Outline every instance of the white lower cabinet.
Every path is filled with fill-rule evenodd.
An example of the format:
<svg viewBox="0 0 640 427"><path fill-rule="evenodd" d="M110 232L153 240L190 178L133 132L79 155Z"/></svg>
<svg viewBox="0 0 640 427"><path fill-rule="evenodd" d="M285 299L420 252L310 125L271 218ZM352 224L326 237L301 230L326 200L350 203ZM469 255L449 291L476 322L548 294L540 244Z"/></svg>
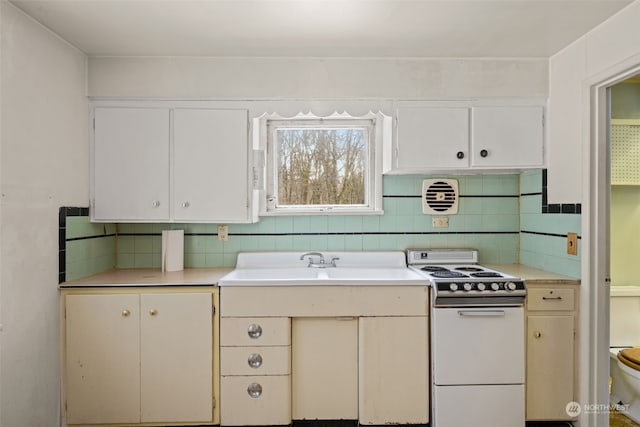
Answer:
<svg viewBox="0 0 640 427"><path fill-rule="evenodd" d="M158 424L196 422L214 424L213 322L212 309L215 290L211 292L157 293L68 293L63 296L64 318L64 375L63 382L67 424L154 423Z"/></svg>
<svg viewBox="0 0 640 427"><path fill-rule="evenodd" d="M300 420L336 420L340 419L353 420L358 419L358 320L353 316L343 318L294 318L292 322L292 397L293 419Z"/></svg>
<svg viewBox="0 0 640 427"><path fill-rule="evenodd" d="M360 317L359 325L359 423L365 425L404 424L426 424L429 420L429 391L428 382L429 376L428 321L426 316L414 317Z"/></svg>
<svg viewBox="0 0 640 427"><path fill-rule="evenodd" d="M287 425L291 423L291 332L290 319L286 317L265 318L250 318L222 317L221 325L221 424L231 426L260 425Z"/></svg>

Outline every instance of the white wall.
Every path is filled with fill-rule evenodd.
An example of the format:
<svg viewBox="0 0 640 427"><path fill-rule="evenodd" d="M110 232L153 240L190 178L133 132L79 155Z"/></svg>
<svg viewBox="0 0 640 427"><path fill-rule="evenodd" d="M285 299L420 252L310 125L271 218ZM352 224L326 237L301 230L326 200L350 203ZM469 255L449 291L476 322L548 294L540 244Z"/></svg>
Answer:
<svg viewBox="0 0 640 427"><path fill-rule="evenodd" d="M640 24L640 0L636 1L557 54L549 59L549 145L548 168L548 203L569 203L582 202L583 180L583 166L586 160L583 151L588 134L589 124L589 85L599 78L606 79L610 70L619 69L622 64L637 62L632 59L640 54Z"/></svg>
<svg viewBox="0 0 640 427"><path fill-rule="evenodd" d="M88 89L90 96L105 97L151 97L206 98L406 98L436 99L466 97L548 96L547 59L391 59L305 58L146 58L98 57L89 59Z"/></svg>
<svg viewBox="0 0 640 427"><path fill-rule="evenodd" d="M1 427L57 426L59 422L59 335L58 290L58 207L72 205L88 206L88 109L86 97L86 57L4 0L0 3L1 17L1 92L0 180L2 196L0 202L0 322L4 327L1 333L0 362L0 423Z"/></svg>

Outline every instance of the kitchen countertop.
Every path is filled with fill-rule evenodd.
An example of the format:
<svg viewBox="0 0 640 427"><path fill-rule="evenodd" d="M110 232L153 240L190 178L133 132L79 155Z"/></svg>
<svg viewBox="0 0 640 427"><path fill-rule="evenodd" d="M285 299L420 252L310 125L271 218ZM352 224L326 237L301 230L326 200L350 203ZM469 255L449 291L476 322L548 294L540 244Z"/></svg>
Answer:
<svg viewBox="0 0 640 427"><path fill-rule="evenodd" d="M486 264L487 267L518 277L522 278L526 281L527 285L544 284L555 284L580 285L580 279L570 277L521 264Z"/></svg>
<svg viewBox="0 0 640 427"><path fill-rule="evenodd" d="M162 272L158 269L117 269L111 270L84 278L61 283L59 288L113 287L169 286L190 286L217 285L220 278L233 271L232 267L221 267L217 268L190 268L175 272ZM520 264L486 264L487 267L525 279L528 284L562 284L575 285L579 284L581 280Z"/></svg>
<svg viewBox="0 0 640 427"><path fill-rule="evenodd" d="M115 269L80 279L61 283L59 288L111 287L129 287L152 286L190 286L217 285L220 278L233 270L233 268L225 267L218 268L188 268L181 271L171 272L163 272L159 269Z"/></svg>

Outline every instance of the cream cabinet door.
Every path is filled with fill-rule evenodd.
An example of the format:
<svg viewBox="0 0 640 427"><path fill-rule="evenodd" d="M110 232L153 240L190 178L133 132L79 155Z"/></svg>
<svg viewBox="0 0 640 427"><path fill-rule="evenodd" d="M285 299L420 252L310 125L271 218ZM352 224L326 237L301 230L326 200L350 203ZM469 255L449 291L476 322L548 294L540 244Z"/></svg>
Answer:
<svg viewBox="0 0 640 427"><path fill-rule="evenodd" d="M327 420L354 420L358 418L358 322L356 318L293 318L292 324L292 415L294 420L314 419Z"/></svg>
<svg viewBox="0 0 640 427"><path fill-rule="evenodd" d="M249 208L248 167L249 163L248 132L248 114L246 110L199 109L176 108L173 113L173 218L178 221L237 222L249 222Z"/></svg>
<svg viewBox="0 0 640 427"><path fill-rule="evenodd" d="M66 295L66 388L67 424L114 423L140 423L140 383L139 296L131 293L126 295Z"/></svg>
<svg viewBox="0 0 640 427"><path fill-rule="evenodd" d="M429 417L429 362L427 317L359 317L359 423L366 425L405 424L427 424Z"/></svg>
<svg viewBox="0 0 640 427"><path fill-rule="evenodd" d="M172 293L170 294L142 294L140 302L140 318L141 414L141 422L178 422L211 421L213 416L212 365L213 367L212 298L211 293Z"/></svg>
<svg viewBox="0 0 640 427"><path fill-rule="evenodd" d="M566 412L566 404L574 400L574 319L572 315L529 315L527 319L527 362L526 383L527 407L526 414L527 420L563 420L570 419Z"/></svg>
<svg viewBox="0 0 640 427"><path fill-rule="evenodd" d="M130 220L134 221L149 220L168 220L170 211L169 190L170 115L169 108L130 108L100 107L94 109L94 128L92 154L92 209L92 219L103 221Z"/></svg>

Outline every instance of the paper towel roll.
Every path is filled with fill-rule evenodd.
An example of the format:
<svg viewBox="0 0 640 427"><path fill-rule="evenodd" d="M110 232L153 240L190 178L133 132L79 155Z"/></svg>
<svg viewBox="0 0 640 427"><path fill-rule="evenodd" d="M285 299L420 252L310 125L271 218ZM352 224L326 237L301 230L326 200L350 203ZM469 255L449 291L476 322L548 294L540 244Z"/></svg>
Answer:
<svg viewBox="0 0 640 427"><path fill-rule="evenodd" d="M179 271L183 270L184 264L184 230L162 230L162 271L172 272L173 271Z"/></svg>

